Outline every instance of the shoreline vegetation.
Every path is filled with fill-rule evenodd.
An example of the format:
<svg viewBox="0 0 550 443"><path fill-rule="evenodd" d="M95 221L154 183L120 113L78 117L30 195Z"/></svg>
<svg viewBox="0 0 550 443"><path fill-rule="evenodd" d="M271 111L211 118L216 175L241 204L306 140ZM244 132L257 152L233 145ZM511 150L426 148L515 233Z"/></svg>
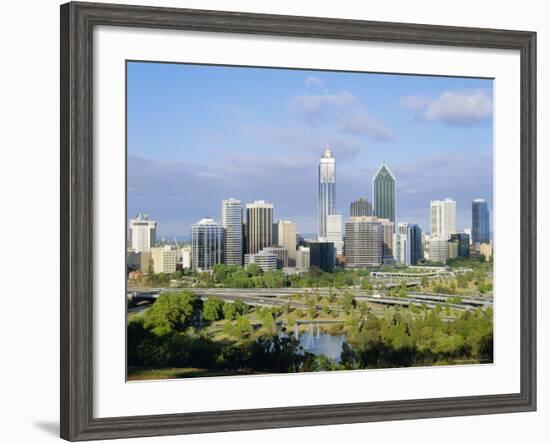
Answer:
<svg viewBox="0 0 550 443"><path fill-rule="evenodd" d="M254 264L245 269L218 264L212 272L199 274L195 284L206 284L210 287L242 287L234 284L255 284L246 287L297 287L296 294L280 297L288 302L276 307L249 305L238 299L230 303L213 296L203 299L182 287L181 291L161 293L155 303L142 306L128 305L139 310L129 310L127 329L128 381L216 376L390 368L420 366L493 363L493 311L491 307L462 310L455 309L453 303L468 294L492 294L492 263L471 259L450 263L451 269L468 266L471 272L450 274L450 278L422 281L418 287L406 288L398 286L385 293L402 297L416 291L453 294L446 303L433 306L388 307L357 299L347 289L352 287L380 291L380 284L366 271L338 271L330 274L314 269L295 280L284 276L263 274ZM324 334L345 336L339 359L332 359L322 354L316 355L302 347L298 336L308 330L313 323ZM296 285L306 284L311 288L331 288L323 293L300 291ZM158 286L155 275L151 274L151 287ZM180 274L181 281L185 281L186 275ZM270 284L285 284L281 286L267 286Z"/></svg>

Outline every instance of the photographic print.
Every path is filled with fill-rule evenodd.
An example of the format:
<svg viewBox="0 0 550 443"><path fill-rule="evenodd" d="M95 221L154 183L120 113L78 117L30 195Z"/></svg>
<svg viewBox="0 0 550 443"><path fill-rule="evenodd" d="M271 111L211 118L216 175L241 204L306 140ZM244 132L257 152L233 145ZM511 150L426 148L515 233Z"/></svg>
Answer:
<svg viewBox="0 0 550 443"><path fill-rule="evenodd" d="M127 381L204 377L486 364L493 363L493 79L359 72L126 61L127 197L126 271L127 277Z"/></svg>

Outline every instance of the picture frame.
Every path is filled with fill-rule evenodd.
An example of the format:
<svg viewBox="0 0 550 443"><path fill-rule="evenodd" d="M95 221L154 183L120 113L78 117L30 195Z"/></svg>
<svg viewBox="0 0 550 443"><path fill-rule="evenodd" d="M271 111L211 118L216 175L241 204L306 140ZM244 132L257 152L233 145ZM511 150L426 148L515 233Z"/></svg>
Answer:
<svg viewBox="0 0 550 443"><path fill-rule="evenodd" d="M61 126L60 186L61 250L61 297L60 310L61 324L60 351L61 359L61 438L71 441L306 426L532 411L536 410L536 33L532 32L306 17L73 2L61 5ZM98 418L93 415L94 391L93 341L94 227L93 115L93 29L98 26L106 26L265 35L274 36L444 46L452 47L506 49L518 51L520 55L521 75L520 131L521 205L521 289L519 297L521 330L520 345L520 393L476 396L467 396L340 404L325 404L291 407Z"/></svg>

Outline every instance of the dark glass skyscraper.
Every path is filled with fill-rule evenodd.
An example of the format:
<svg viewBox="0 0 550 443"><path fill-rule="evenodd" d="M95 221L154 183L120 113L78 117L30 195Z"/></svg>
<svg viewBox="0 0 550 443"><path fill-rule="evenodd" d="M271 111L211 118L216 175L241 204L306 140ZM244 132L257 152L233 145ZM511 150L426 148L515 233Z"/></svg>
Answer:
<svg viewBox="0 0 550 443"><path fill-rule="evenodd" d="M332 272L334 268L335 254L335 250L333 242L321 241L307 241L306 245L310 250L310 267L317 267L322 270L326 272Z"/></svg>
<svg viewBox="0 0 550 443"><path fill-rule="evenodd" d="M407 248L409 256L408 265L415 265L423 258L422 235L422 231L420 227L416 224L408 224L407 231Z"/></svg>
<svg viewBox="0 0 550 443"><path fill-rule="evenodd" d="M488 205L484 199L475 199L472 203L472 243L489 243L490 239L489 214Z"/></svg>
<svg viewBox="0 0 550 443"><path fill-rule="evenodd" d="M395 222L395 177L386 165L382 164L373 178L373 197L374 215L379 218L389 219L390 221Z"/></svg>
<svg viewBox="0 0 550 443"><path fill-rule="evenodd" d="M464 257L468 258L470 255L470 246L469 244L470 238L469 234L465 233L456 233L451 235L450 240L458 243L458 257Z"/></svg>

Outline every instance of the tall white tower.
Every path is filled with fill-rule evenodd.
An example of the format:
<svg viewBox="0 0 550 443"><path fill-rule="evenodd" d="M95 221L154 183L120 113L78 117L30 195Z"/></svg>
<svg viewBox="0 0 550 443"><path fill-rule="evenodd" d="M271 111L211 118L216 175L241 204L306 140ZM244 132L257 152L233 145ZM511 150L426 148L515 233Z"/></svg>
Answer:
<svg viewBox="0 0 550 443"><path fill-rule="evenodd" d="M456 233L456 202L451 198L447 198L444 200L435 200L430 202L430 211L431 233L432 237L439 237L445 240L448 240L452 234Z"/></svg>
<svg viewBox="0 0 550 443"><path fill-rule="evenodd" d="M140 213L133 219L131 219L129 224L131 240L131 248L136 252L149 252L151 248L156 243L156 232L157 222L152 220L146 215Z"/></svg>
<svg viewBox="0 0 550 443"><path fill-rule="evenodd" d="M336 170L335 159L332 155L330 149L326 149L320 160L319 167L318 200L318 238L327 238L327 216L336 214Z"/></svg>
<svg viewBox="0 0 550 443"><path fill-rule="evenodd" d="M225 231L224 240L224 250L225 264L232 265L242 266L244 254L243 245L243 208L240 201L232 198L222 201L221 214L221 224Z"/></svg>

